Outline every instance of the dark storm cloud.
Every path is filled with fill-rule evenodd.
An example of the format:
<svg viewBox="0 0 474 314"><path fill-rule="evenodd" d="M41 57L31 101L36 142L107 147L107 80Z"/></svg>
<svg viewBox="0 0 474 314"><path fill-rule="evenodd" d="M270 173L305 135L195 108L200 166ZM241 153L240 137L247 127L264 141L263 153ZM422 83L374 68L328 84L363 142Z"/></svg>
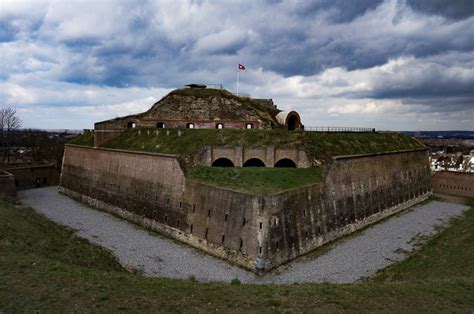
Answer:
<svg viewBox="0 0 474 314"><path fill-rule="evenodd" d="M361 0L357 1L337 0L321 0L319 1L303 2L303 4L295 10L301 18L313 17L319 13L323 13L327 14L330 21L336 23L346 23L351 21L357 17L362 15L367 11L375 8L384 1L382 0Z"/></svg>
<svg viewBox="0 0 474 314"><path fill-rule="evenodd" d="M470 0L448 0L450 1L442 0L407 0L407 3L414 9L423 13L431 15L441 15L449 18L456 19L465 19L470 17L474 15L474 1Z"/></svg>

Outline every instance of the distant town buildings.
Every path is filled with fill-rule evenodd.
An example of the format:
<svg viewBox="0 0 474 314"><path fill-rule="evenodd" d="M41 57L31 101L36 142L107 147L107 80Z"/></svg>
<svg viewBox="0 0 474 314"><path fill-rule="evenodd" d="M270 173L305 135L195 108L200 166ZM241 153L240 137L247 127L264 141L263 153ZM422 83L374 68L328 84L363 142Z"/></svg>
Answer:
<svg viewBox="0 0 474 314"><path fill-rule="evenodd" d="M447 153L443 151L438 152L430 154L429 159L431 169L433 172L442 171L468 172L474 172L474 150L471 150L470 154L464 156L461 152L453 153Z"/></svg>

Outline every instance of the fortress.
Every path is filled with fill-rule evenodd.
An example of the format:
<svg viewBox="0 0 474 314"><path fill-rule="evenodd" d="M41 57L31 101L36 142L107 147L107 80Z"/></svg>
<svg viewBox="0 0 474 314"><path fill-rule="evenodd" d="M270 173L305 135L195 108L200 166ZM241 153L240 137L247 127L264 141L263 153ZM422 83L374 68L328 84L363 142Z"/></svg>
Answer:
<svg viewBox="0 0 474 314"><path fill-rule="evenodd" d="M268 99L254 99L236 96L222 89L210 89L203 86L192 86L173 91L156 103L146 112L96 123L93 134L86 133L73 144L66 145L59 191L80 201L166 235L251 270L260 272L269 270L342 236L346 235L426 199L431 193L431 177L426 148L416 140L396 133L379 133L368 129L363 132L311 132L305 129L297 112L282 112Z"/></svg>

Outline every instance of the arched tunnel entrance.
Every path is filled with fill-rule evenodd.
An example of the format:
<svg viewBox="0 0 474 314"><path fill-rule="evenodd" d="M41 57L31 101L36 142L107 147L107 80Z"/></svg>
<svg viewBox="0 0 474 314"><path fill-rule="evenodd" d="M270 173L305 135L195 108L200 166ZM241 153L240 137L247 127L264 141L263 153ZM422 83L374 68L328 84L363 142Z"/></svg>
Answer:
<svg viewBox="0 0 474 314"><path fill-rule="evenodd" d="M226 158L217 158L212 164L213 167L234 167L234 164L230 159Z"/></svg>
<svg viewBox="0 0 474 314"><path fill-rule="evenodd" d="M249 158L243 165L243 167L265 167L265 163L261 160L257 158Z"/></svg>
<svg viewBox="0 0 474 314"><path fill-rule="evenodd" d="M282 158L284 159L281 159L275 163L274 167L289 168L296 168L296 164L293 160L286 158Z"/></svg>

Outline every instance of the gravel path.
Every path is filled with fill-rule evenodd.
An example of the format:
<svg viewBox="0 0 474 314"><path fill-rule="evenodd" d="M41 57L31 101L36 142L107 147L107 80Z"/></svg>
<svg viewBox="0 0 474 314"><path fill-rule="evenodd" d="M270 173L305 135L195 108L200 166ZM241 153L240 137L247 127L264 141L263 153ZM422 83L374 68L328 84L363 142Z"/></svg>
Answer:
<svg viewBox="0 0 474 314"><path fill-rule="evenodd" d="M153 235L132 224L105 213L92 209L57 192L57 186L18 192L22 202L56 222L77 230L78 235L111 250L121 263L127 267L142 270L146 275L173 278L188 278L193 275L198 281L221 281L230 282L234 277L245 283L275 283L314 282L351 283L372 275L378 270L404 258L404 251L412 251L417 244L414 238L431 235L436 232L435 226L445 224L453 217L460 214L469 207L452 203L434 202L416 207L373 226L354 236L349 237L319 257L300 259L265 276L257 276L252 273L200 252L188 246L179 244L171 240Z"/></svg>

